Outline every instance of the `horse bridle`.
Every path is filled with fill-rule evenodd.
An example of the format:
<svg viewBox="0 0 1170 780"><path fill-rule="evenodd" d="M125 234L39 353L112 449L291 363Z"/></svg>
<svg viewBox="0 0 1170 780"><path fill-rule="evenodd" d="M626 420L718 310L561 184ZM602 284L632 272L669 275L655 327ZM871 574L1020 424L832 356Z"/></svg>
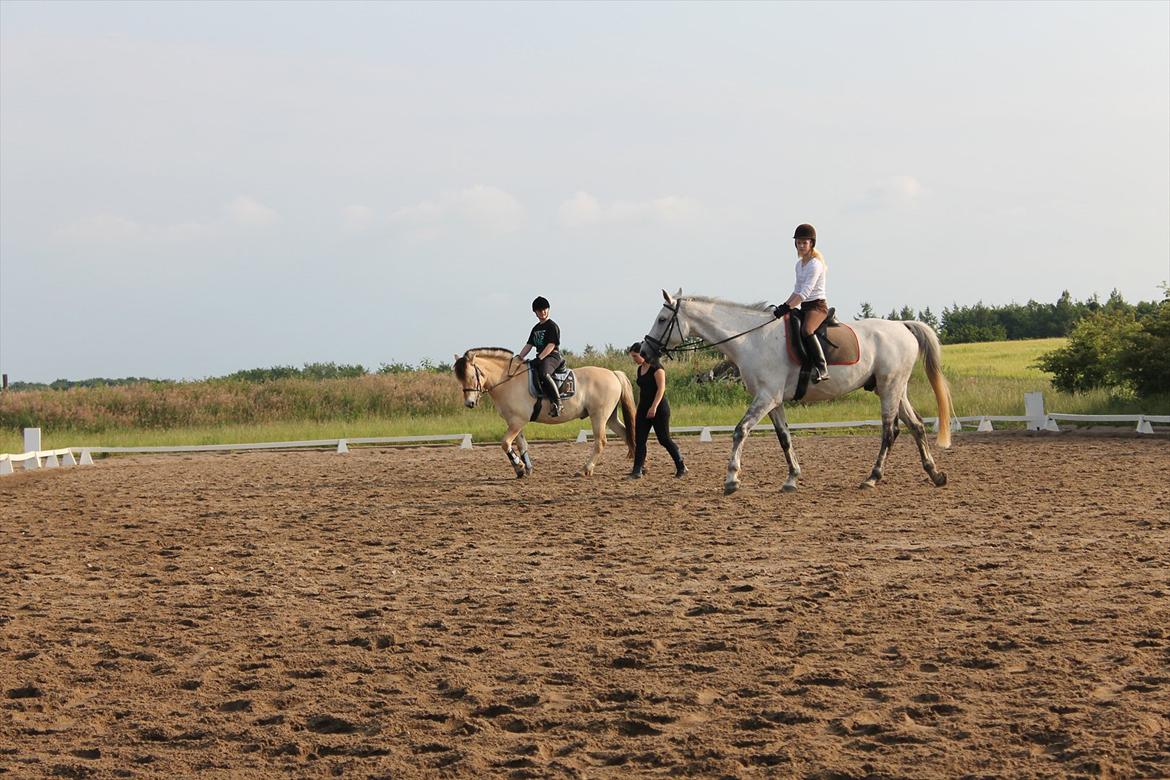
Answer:
<svg viewBox="0 0 1170 780"><path fill-rule="evenodd" d="M681 326L678 321L681 305L681 301L674 306L665 302L664 307L672 311L672 316L669 322L661 340L656 338L649 334L644 335L643 343L648 343L652 348L656 354L651 357L665 356L669 358L672 352L679 351L680 348L671 349L666 345L669 341L671 333L675 328L679 328L680 340L682 339Z"/></svg>
<svg viewBox="0 0 1170 780"><path fill-rule="evenodd" d="M682 340L681 326L678 321L682 302L680 298L674 307L667 303L663 305L672 311L672 315L662 339L656 339L648 333L642 341L649 344L658 355L663 355L669 358L675 353L694 352L723 344L748 334L781 320L774 317L764 322L759 325L716 342L708 343L700 340L692 344L682 344L674 348L666 347L672 330L678 328L681 342Z"/></svg>
<svg viewBox="0 0 1170 780"><path fill-rule="evenodd" d="M463 392L476 392L481 395L486 392L490 392L490 390L485 388L482 381L482 373L476 364L471 364L475 374L475 387L463 387ZM496 383L493 387L498 387L510 381L525 372L521 370L511 374L501 382Z"/></svg>
<svg viewBox="0 0 1170 780"><path fill-rule="evenodd" d="M484 391L481 378L481 373L478 367L473 364L473 369L475 373L475 379L476 387L463 387L463 392L476 392L482 395Z"/></svg>

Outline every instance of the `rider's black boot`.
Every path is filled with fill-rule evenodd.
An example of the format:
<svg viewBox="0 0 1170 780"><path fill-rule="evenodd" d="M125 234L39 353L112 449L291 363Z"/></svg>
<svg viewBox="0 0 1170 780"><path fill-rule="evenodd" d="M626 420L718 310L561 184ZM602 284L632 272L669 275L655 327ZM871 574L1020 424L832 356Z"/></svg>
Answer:
<svg viewBox="0 0 1170 780"><path fill-rule="evenodd" d="M555 382L549 374L542 375L542 383L544 387L545 396L549 403L549 416L554 418L559 417L561 409L560 404L559 391Z"/></svg>
<svg viewBox="0 0 1170 780"><path fill-rule="evenodd" d="M806 351L813 359L813 369L810 378L813 384L830 379L828 372L826 359L820 342L816 335L802 334L802 340L805 347Z"/></svg>

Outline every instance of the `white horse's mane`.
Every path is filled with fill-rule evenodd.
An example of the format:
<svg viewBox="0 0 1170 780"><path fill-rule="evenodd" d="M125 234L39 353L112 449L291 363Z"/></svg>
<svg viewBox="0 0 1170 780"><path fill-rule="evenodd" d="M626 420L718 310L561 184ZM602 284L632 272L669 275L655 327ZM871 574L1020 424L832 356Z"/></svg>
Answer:
<svg viewBox="0 0 1170 780"><path fill-rule="evenodd" d="M717 297L697 295L687 295L681 297L680 300L689 301L713 303L746 309L756 311L770 311L773 306L763 301L750 304L744 304Z"/></svg>

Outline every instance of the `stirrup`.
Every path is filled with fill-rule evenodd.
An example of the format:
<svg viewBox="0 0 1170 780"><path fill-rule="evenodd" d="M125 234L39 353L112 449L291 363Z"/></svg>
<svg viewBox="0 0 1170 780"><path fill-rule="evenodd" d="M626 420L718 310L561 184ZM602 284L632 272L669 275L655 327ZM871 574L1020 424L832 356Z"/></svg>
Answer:
<svg viewBox="0 0 1170 780"><path fill-rule="evenodd" d="M830 376L827 369L814 367L810 377L811 382L815 384L829 380Z"/></svg>

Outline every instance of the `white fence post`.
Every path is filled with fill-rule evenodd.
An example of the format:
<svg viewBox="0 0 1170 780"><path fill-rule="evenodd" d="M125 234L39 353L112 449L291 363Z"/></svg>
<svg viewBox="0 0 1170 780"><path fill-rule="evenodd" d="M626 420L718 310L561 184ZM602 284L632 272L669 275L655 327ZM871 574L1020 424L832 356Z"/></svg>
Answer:
<svg viewBox="0 0 1170 780"><path fill-rule="evenodd" d="M1036 392L1029 392L1025 394L1025 415L1028 419L1027 424L1027 430L1042 430L1049 429L1048 426L1049 421L1045 412L1043 393L1038 391Z"/></svg>
<svg viewBox="0 0 1170 780"><path fill-rule="evenodd" d="M23 428L23 444L25 453L32 452L38 452L42 449L41 444L41 428ZM40 468L41 464L38 457L33 457L24 461L24 470L32 470Z"/></svg>
<svg viewBox="0 0 1170 780"><path fill-rule="evenodd" d="M349 451L346 439L339 439L336 452L338 454L347 454Z"/></svg>
<svg viewBox="0 0 1170 780"><path fill-rule="evenodd" d="M976 432L990 432L994 430L991 420L989 420L986 416L981 419Z"/></svg>
<svg viewBox="0 0 1170 780"><path fill-rule="evenodd" d="M713 440L711 435L711 431L709 427L703 427L700 433L699 440L701 442L712 442Z"/></svg>
<svg viewBox="0 0 1170 780"><path fill-rule="evenodd" d="M473 449L472 440L472 434L469 433L464 435L460 445L460 449Z"/></svg>
<svg viewBox="0 0 1170 780"><path fill-rule="evenodd" d="M1154 432L1151 422L1143 416L1139 415L1136 432L1140 434L1153 434Z"/></svg>
<svg viewBox="0 0 1170 780"><path fill-rule="evenodd" d="M589 431L584 429L579 431L578 435L576 439L576 443L587 443Z"/></svg>

